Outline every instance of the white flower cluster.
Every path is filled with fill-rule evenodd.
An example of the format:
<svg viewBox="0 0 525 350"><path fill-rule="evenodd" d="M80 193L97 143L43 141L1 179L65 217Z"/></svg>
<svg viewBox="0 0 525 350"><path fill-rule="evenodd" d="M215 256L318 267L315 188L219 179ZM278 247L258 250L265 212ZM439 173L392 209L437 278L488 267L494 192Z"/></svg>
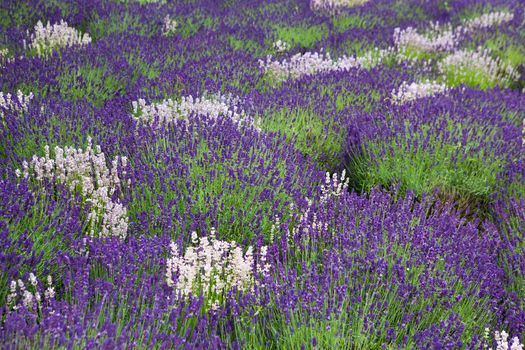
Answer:
<svg viewBox="0 0 525 350"><path fill-rule="evenodd" d="M254 263L253 249L250 245L245 254L235 242L227 242L208 237L198 238L194 231L192 237L193 246L188 247L183 255L180 254L176 244L172 242L170 246L171 254L167 261L166 279L168 286L173 287L184 296L191 294L196 295L202 294L209 297L210 306L215 305L220 302L220 298L229 290L234 287L241 291L253 291L255 284L255 273L268 274L270 267L266 262L267 247L262 247L260 253L260 269L256 270ZM212 227L210 237L215 236L215 231Z"/></svg>
<svg viewBox="0 0 525 350"><path fill-rule="evenodd" d="M362 5L368 2L370 0L310 0L310 8L314 11L328 10L329 11L335 11L346 8L349 8Z"/></svg>
<svg viewBox="0 0 525 350"><path fill-rule="evenodd" d="M91 236L95 236L95 229L101 231L96 234L102 237L114 236L122 239L126 238L128 225L127 209L120 203L111 198L121 183L117 170L120 162L123 170L127 165L127 157L115 157L110 170L106 165L105 155L97 145L93 151L91 138L88 137L88 147L85 151L81 149L55 147L55 156L51 159L49 146L45 145L45 157L39 157L34 155L30 162L23 161L23 175L26 179L30 174L38 181L45 179L55 180L68 186L71 191L79 191L87 203L91 204L91 212L88 216L88 226ZM19 177L22 173L18 168L16 173ZM122 170L122 174L126 176L126 171Z"/></svg>
<svg viewBox="0 0 525 350"><path fill-rule="evenodd" d="M459 50L448 56L442 61L438 65L439 70L446 75L452 76L461 81L468 81L474 78L478 78L491 84L497 84L502 85L509 84L511 81L519 79L519 73L510 65L497 58L495 59L491 57L489 49L479 49L474 51Z"/></svg>
<svg viewBox="0 0 525 350"><path fill-rule="evenodd" d="M328 222L325 222L319 219L315 210L310 221L309 219L313 203L312 201L308 201L308 205L307 209L302 212L299 220L299 224L293 228L291 232L288 229L287 236L288 244L293 247L296 246L297 241L299 238L309 240L312 235L316 235L321 236L321 232L328 232L329 228ZM327 198L323 201L321 203L325 204Z"/></svg>
<svg viewBox="0 0 525 350"><path fill-rule="evenodd" d="M414 82L410 84L403 82L399 88L392 91L392 101L397 104L403 104L407 102L415 100L423 97L427 97L432 96L439 93L445 93L448 89L446 85L440 84L434 81L433 82L427 81L418 83Z"/></svg>
<svg viewBox="0 0 525 350"><path fill-rule="evenodd" d="M279 53L287 51L290 47L290 45L280 39L273 43L273 48Z"/></svg>
<svg viewBox="0 0 525 350"><path fill-rule="evenodd" d="M7 63L11 63L14 61L14 57L10 57L8 48L2 48L4 49L0 49L0 68L4 68L6 66L2 66Z"/></svg>
<svg viewBox="0 0 525 350"><path fill-rule="evenodd" d="M325 182L321 187L321 191L320 202L323 204L327 202L329 198L334 197L339 197L348 189L349 178L346 178L346 170L343 170L339 180L337 173L333 173L331 177L329 172L326 173Z"/></svg>
<svg viewBox="0 0 525 350"><path fill-rule="evenodd" d="M61 22L52 25L48 22L45 27L40 20L34 28L34 32L31 36L31 43L29 46L30 49L35 49L38 55L41 56L46 54L56 49L65 47L80 46L88 45L91 41L91 38L88 33L82 34L72 27L68 26L67 22L61 20Z"/></svg>
<svg viewBox="0 0 525 350"><path fill-rule="evenodd" d="M361 57L351 57L343 56L336 60L332 59L329 54L307 52L303 54L299 53L292 56L289 60L277 61L273 61L271 55L266 56L266 61L259 60L259 65L261 69L273 79L279 81L283 81L291 79L297 79L303 76L332 71L346 71L352 68L370 68L380 63L387 51L381 50L375 50Z"/></svg>
<svg viewBox="0 0 525 350"><path fill-rule="evenodd" d="M8 110L20 113L21 112L27 112L30 101L34 98L33 92L26 96L22 91L18 90L16 97L8 93L4 95L4 93L0 91L0 117L3 116L2 109Z"/></svg>
<svg viewBox="0 0 525 350"><path fill-rule="evenodd" d="M171 35L171 34L175 33L176 29L177 29L178 23L176 20L176 19L170 17L170 15L166 15L163 21L164 26L163 27L163 34L167 36Z"/></svg>
<svg viewBox="0 0 525 350"><path fill-rule="evenodd" d="M302 211L298 220L298 224L293 227L292 231L288 230L286 234L287 243L292 247L297 247L298 240L302 240L304 245L308 247L308 242L312 237L312 235L320 235L329 232L329 227L328 223L319 218L317 214L320 208L325 208L329 199L334 198L336 199L340 197L347 191L350 179L346 177L346 170L343 170L340 176L336 173L331 174L326 172L325 183L321 185L320 190L319 202L320 206L314 209L314 201L306 197L307 207ZM275 216L270 233L270 241L274 240L276 234L280 228L280 220L279 216ZM295 214L297 206L292 202L289 207L289 213Z"/></svg>
<svg viewBox="0 0 525 350"><path fill-rule="evenodd" d="M514 18L514 14L510 12L506 12L500 11L502 12L496 12L486 13L479 16L480 17L473 18L464 22L464 26L466 30L471 31L478 29L488 28L493 26L498 25L509 22Z"/></svg>
<svg viewBox="0 0 525 350"><path fill-rule="evenodd" d="M487 13L467 21L461 26L454 28L449 24L441 25L438 23L430 23L430 28L425 33L421 34L414 28L410 27L403 29L395 28L394 33L394 40L396 48L401 54L411 50L421 52L453 51L459 45L459 41L463 38L466 33L474 31L478 29L490 27L511 21L514 17L514 13L504 12L493 12Z"/></svg>
<svg viewBox="0 0 525 350"><path fill-rule="evenodd" d="M21 279L11 281L10 286L10 292L7 296L7 306L11 309L16 310L23 306L27 309L30 310L36 311L36 309L41 307L42 301L41 295L39 291L38 282L34 274L30 273L27 287ZM44 298L48 300L55 298L55 290L53 286L52 277L48 274L47 281L47 288L44 292Z"/></svg>
<svg viewBox="0 0 525 350"><path fill-rule="evenodd" d="M272 61L272 56L270 55L266 56L266 61L259 60L259 64L264 73L269 74L274 80L283 81L290 79L296 79L306 75L310 75L321 72L340 70L338 63L332 60L329 54L307 52L303 54L299 53L291 57L290 60L276 61ZM357 62L352 62L351 66L357 66Z"/></svg>
<svg viewBox="0 0 525 350"><path fill-rule="evenodd" d="M446 26L442 26L437 23L431 23L431 28L423 34L418 33L415 28L411 27L402 30L399 28L395 28L394 33L394 42L397 50L402 53L409 51L425 52L448 51L452 50L459 45L459 41L463 34L462 28L460 27L453 29L448 25Z"/></svg>
<svg viewBox="0 0 525 350"><path fill-rule="evenodd" d="M240 99L232 96L231 94L227 95L216 94L208 98L193 98L191 95L187 97L182 97L180 102L168 99L158 103L147 104L143 98L132 102L133 113L133 117L140 122L144 122L151 125L154 123L156 118L158 118L159 125L177 120L187 120L191 114L205 115L215 118L222 116L228 117L240 125L246 124L253 125L253 120L244 114L240 107Z"/></svg>
<svg viewBox="0 0 525 350"><path fill-rule="evenodd" d="M512 340L512 343L509 348L509 334L504 331L499 332L495 330L494 340L495 338L497 346L495 350L524 350L524 346L525 344L521 344L519 338L515 336ZM490 330L486 327L484 337L487 342L489 338L489 334ZM489 350L493 350L490 347Z"/></svg>
<svg viewBox="0 0 525 350"><path fill-rule="evenodd" d="M364 55L356 57L358 63L361 68L370 69L382 63L386 57L392 57L393 52L392 48L386 49L380 49L376 47L375 49L367 51Z"/></svg>

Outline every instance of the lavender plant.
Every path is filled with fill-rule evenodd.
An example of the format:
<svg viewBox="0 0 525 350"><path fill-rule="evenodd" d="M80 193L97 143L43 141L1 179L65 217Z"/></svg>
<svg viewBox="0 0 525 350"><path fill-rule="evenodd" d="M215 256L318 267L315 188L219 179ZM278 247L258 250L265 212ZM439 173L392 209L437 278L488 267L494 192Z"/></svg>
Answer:
<svg viewBox="0 0 525 350"><path fill-rule="evenodd" d="M524 152L524 9L520 0L447 1L399 0L342 1L264 0L243 1L3 0L0 15L0 349L62 348L111 349L520 349L525 339Z"/></svg>

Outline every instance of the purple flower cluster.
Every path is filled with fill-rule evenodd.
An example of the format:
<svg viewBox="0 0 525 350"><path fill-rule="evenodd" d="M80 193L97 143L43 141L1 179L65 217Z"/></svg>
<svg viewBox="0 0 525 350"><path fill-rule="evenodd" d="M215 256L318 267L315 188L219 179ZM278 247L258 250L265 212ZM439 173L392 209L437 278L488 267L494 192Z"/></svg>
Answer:
<svg viewBox="0 0 525 350"><path fill-rule="evenodd" d="M482 349L502 343L484 336L486 328L525 340L525 175L524 10L518 0L403 1L373 0L322 12L308 1L218 1L64 0L50 2L4 0L0 10L0 348L179 349L301 349ZM494 86L460 79L450 86L440 70L449 53L437 50L404 57L395 43L395 34L407 28L424 34L438 26L457 28L472 23L455 43L458 50L475 51L479 45L514 70L511 82ZM360 64L344 65L344 69L305 68L292 79L274 79L259 62L289 62L294 57L329 57L334 62L343 57ZM424 81L434 81L440 93L417 93L400 103L392 93ZM68 23L38 44L38 52L34 50L35 26L39 23ZM118 220L118 237L103 225ZM92 39L71 46L71 36ZM147 123L138 117L147 106ZM65 149L76 155L61 157Z"/></svg>

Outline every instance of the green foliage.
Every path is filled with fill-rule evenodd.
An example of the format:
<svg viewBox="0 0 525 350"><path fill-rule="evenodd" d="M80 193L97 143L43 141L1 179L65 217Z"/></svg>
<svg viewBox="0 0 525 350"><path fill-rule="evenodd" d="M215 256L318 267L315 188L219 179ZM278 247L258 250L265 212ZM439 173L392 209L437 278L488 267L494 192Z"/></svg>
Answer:
<svg viewBox="0 0 525 350"><path fill-rule="evenodd" d="M121 3L129 4L132 3L137 3L141 5L154 4L165 4L166 2L166 0L115 0Z"/></svg>
<svg viewBox="0 0 525 350"><path fill-rule="evenodd" d="M266 131L278 132L284 135L291 142L304 154L308 155L318 162L322 168L326 168L330 169L336 166L339 160L344 134L344 128L339 127L335 121L331 118L324 118L309 110L301 109L297 108L292 110L284 109L266 112L261 118L261 128Z"/></svg>
<svg viewBox="0 0 525 350"><path fill-rule="evenodd" d="M50 268L53 269L57 251L68 251L69 245L60 233L69 225L67 220L72 220L65 215L64 207L59 204L50 208L51 200L46 193L38 190L38 185L34 188L32 202L21 202L21 201L10 203L14 206L24 206L24 215L12 221L7 221L7 232L9 232L9 238L16 241L26 235L23 239L28 239L32 244L32 251L37 256L41 255L42 259L33 271L29 271L29 267L20 272L22 276L24 272L33 272L38 276L45 276L45 271ZM4 305L5 298L7 294L7 288L0 288L0 302ZM18 251L9 251L4 252L5 254L14 253L21 253ZM0 283L5 276L0 273ZM56 196L53 200L57 200Z"/></svg>
<svg viewBox="0 0 525 350"><path fill-rule="evenodd" d="M156 61L152 64L153 63L148 62L139 54L131 53L127 55L127 60L129 65L134 67L133 70L135 74L143 76L150 80L152 80L158 77L160 73L160 63Z"/></svg>
<svg viewBox="0 0 525 350"><path fill-rule="evenodd" d="M392 20L395 19L397 23L403 20L416 20L423 21L431 19L428 12L423 9L422 7L417 5L412 2L408 2L403 0L398 0L392 4L392 9L396 12L396 16L392 16Z"/></svg>
<svg viewBox="0 0 525 350"><path fill-rule="evenodd" d="M398 349L404 340L399 334L407 334L409 341L403 348L414 348L414 335L449 317L452 312L457 313L465 326L462 337L465 342L470 341L474 335L482 334L484 326L492 321L490 310L486 307L489 297L472 296L471 292L476 292L476 287L467 289L452 275L446 279L453 292L447 297L455 307L451 309L438 291L426 294L424 299L416 295L410 303L404 303L399 299L398 290L391 287L398 284L392 282L394 266L400 266L409 271L406 284L417 290L429 276L444 277L445 257L440 257L432 268L415 262L410 258L413 253L410 244L400 245L390 241L385 237L384 246L377 251L376 259L387 263L388 271L385 275L379 275L361 270L354 278L345 280L343 275L340 280L335 279L330 286L310 286L310 288L327 288L335 293L339 284L344 286L350 290L360 290L362 294L354 296L354 302L345 302L336 310L328 310L327 301L320 305L313 301L302 300L300 295L298 305L308 305L318 308L317 312L306 311L300 306L287 317L280 309L274 298L262 309L255 311L261 314L261 323L254 323L248 320L236 323L235 334L251 349L280 348L293 349L316 349L385 349ZM304 241L292 248L294 259L289 261L290 269L296 269L296 289L303 288L301 275L307 281L314 267L318 269L317 276L334 273L324 263L323 259L325 252L337 250L330 242L317 241L314 245L306 235ZM365 239L362 250L349 252L343 250L337 254L360 256L364 259L367 252ZM419 316L402 325L400 321L406 314L418 314ZM391 327L397 330L398 337L388 340L387 335ZM375 333L371 333L366 327L366 322L374 324ZM382 316L373 321L364 319L370 314ZM336 295L327 295L325 299L330 299ZM335 226L330 226L330 230L337 230ZM456 296L462 296L459 302ZM318 347L314 346L314 337ZM361 288L366 285L371 288Z"/></svg>
<svg viewBox="0 0 525 350"><path fill-rule="evenodd" d="M13 27L19 27L24 24L28 23L28 19L32 17L32 8L28 3L20 2L15 8L11 8L2 6L0 8L0 27L6 28Z"/></svg>
<svg viewBox="0 0 525 350"><path fill-rule="evenodd" d="M275 41L280 39L288 44L292 47L298 46L302 48L311 48L319 41L324 37L328 36L328 30L326 25L316 25L307 27L303 25L294 27L288 26L279 25L274 27L276 33L276 37Z"/></svg>
<svg viewBox="0 0 525 350"><path fill-rule="evenodd" d="M82 132L82 124L78 123L71 124L64 116L50 115L42 124L34 125L32 129L27 129L22 138L12 145L9 159L11 166L15 169L21 169L22 165L18 160L23 159L30 160L33 155L44 156L44 148L47 143L52 150L57 145L62 147L71 146L76 148L80 147L78 140L83 140L87 131L88 135L90 131L84 129ZM21 118L25 118L23 115ZM96 127L94 124L92 127Z"/></svg>
<svg viewBox="0 0 525 350"><path fill-rule="evenodd" d="M85 65L80 67L72 72L66 72L59 75L57 79L59 83L61 96L66 99L75 101L84 98L97 107L101 107L104 103L115 96L120 93L124 93L126 88L125 84L113 75L107 73L107 66L103 65L96 67L89 65Z"/></svg>
<svg viewBox="0 0 525 350"><path fill-rule="evenodd" d="M260 51L261 51L261 49L260 45L256 42L248 39L246 40L239 39L234 36L229 36L228 39L230 45L233 50L237 51L242 50L246 52L252 53L256 53Z"/></svg>
<svg viewBox="0 0 525 350"><path fill-rule="evenodd" d="M348 40L341 44L341 48L342 52L348 56L360 56L374 49L368 42L360 40Z"/></svg>
<svg viewBox="0 0 525 350"><path fill-rule="evenodd" d="M174 19L178 22L177 28L175 32L185 38L191 37L201 30L211 31L215 29L219 23L219 19L215 17L207 16L202 13L198 11L187 17L175 16Z"/></svg>
<svg viewBox="0 0 525 350"><path fill-rule="evenodd" d="M239 150L223 158L219 149L211 150L204 141L198 141L195 155L179 154L184 164L188 164L187 172L171 175L166 177L156 176L151 184L145 184L134 191L134 197L128 206L128 212L131 222L135 221L141 213L152 213L157 217L162 217L162 211L156 203L158 199L158 193L162 193L162 203L175 203L171 209L180 213L190 212L196 215L212 212L214 208L220 208L216 213L216 224L208 223L208 233L211 227L215 227L222 240L234 240L240 243L254 238L259 229L265 235L269 235L272 222L271 209L277 201L279 209L291 201L290 195L279 185L271 183L262 176L255 184L247 179L258 171L259 164L247 163L239 164L238 156ZM279 159L273 159L270 153L262 156L266 168L276 160L280 178L288 175L285 163ZM151 152L146 152L143 159L154 164L158 173L167 173L166 165L160 160L147 156ZM190 223L181 224L174 227L173 238L188 233ZM162 228L157 228L153 223L147 233L153 235L165 233ZM165 140L159 139L153 149L165 149ZM250 155L262 152L255 144L249 151ZM264 198L263 193L273 193L268 198ZM302 174L291 174L292 178L297 178Z"/></svg>
<svg viewBox="0 0 525 350"><path fill-rule="evenodd" d="M134 33L142 35L150 35L160 30L160 28L156 28L152 26L146 27L142 24L139 17L128 12L121 13L112 13L107 17L101 17L95 14L95 18L85 25L86 27L86 31L91 36L93 43L99 39L107 36L111 34L115 34L127 32L130 33Z"/></svg>
<svg viewBox="0 0 525 350"><path fill-rule="evenodd" d="M412 46L404 46L400 48L400 54L410 60L436 60L443 56L438 53L434 52L429 52L421 50L419 48Z"/></svg>
<svg viewBox="0 0 525 350"><path fill-rule="evenodd" d="M437 80L448 86L453 87L457 87L463 84L484 90L494 87L501 84L505 85L503 80L498 79L494 79L494 77L484 70L472 66L456 65L443 65L442 68L443 75Z"/></svg>
<svg viewBox="0 0 525 350"><path fill-rule="evenodd" d="M375 27L379 24L379 20L373 16L353 15L347 15L343 16L333 16L332 21L334 27L337 32L344 32L351 28L370 29Z"/></svg>
<svg viewBox="0 0 525 350"><path fill-rule="evenodd" d="M483 4L474 4L465 8L459 15L459 19L463 22L473 19L482 15L486 13L495 12L511 12L507 6L501 6L495 7L490 3L488 2Z"/></svg>
<svg viewBox="0 0 525 350"><path fill-rule="evenodd" d="M40 9L36 8L33 2L25 0L16 1L16 6L0 6L0 27L8 28L9 27L19 27L23 25L27 25L32 29L38 20L40 20L46 24L47 22L46 18L41 18ZM37 3L51 13L52 12L59 14L59 17L65 18L78 10L76 3L72 2L66 2L58 0L45 0L47 1Z"/></svg>
<svg viewBox="0 0 525 350"><path fill-rule="evenodd" d="M340 93L336 97L336 108L337 112L343 110L343 108L351 106L358 107L362 108L365 112L371 111L374 105L380 100L381 96L377 90L373 90L366 94L359 94L359 95L352 91L347 90L343 88Z"/></svg>
<svg viewBox="0 0 525 350"><path fill-rule="evenodd" d="M516 295L521 296L525 295L525 271L520 271L520 268L512 268L513 265L508 262L514 257L521 257L525 256L525 241L522 239L514 239L517 237L523 237L522 230L525 224L525 216L521 213L514 213L504 224L503 222L502 234L506 235L511 242L515 242L515 246L512 251L505 252L507 255L502 256L504 263L503 265L510 282L507 287L508 291L516 293Z"/></svg>
<svg viewBox="0 0 525 350"><path fill-rule="evenodd" d="M351 174L359 190L368 191L378 185L388 188L393 184L399 184L402 193L408 190L414 191L417 196L437 190L445 196L451 196L466 204L474 202L478 204L487 202L490 194L494 192L498 186L497 175L504 163L484 148L472 153L479 145L479 140L475 142L475 133L482 133L473 128L465 144L453 144L443 140L442 135L431 133L431 126L421 126L422 132L417 134L408 132L404 135L399 135L389 140L368 142L362 155L355 157L349 166ZM452 135L460 135L463 125L449 121L448 130ZM422 146L427 136L429 141L426 147Z"/></svg>
<svg viewBox="0 0 525 350"><path fill-rule="evenodd" d="M512 42L510 40L506 35L499 33L494 37L489 39L484 43L483 47L488 48L492 51L493 54L501 59L505 62L515 67L521 64L525 64L525 46L522 42L521 44Z"/></svg>

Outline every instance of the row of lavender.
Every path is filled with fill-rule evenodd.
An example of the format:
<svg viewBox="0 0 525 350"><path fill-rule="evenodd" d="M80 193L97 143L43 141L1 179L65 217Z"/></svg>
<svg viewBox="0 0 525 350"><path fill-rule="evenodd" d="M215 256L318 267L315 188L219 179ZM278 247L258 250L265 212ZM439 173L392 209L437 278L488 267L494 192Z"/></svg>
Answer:
<svg viewBox="0 0 525 350"><path fill-rule="evenodd" d="M525 174L524 13L519 1L241 1L111 1L107 0L31 2L7 1L0 10L0 246L0 338L4 348L266 348L445 349L474 348L521 349L525 333Z"/></svg>

